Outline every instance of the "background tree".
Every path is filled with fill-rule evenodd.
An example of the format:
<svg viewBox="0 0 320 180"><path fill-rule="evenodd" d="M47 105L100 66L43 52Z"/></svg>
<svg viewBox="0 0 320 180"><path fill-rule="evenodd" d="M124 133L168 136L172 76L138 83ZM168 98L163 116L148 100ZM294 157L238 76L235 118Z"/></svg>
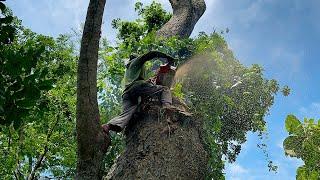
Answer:
<svg viewBox="0 0 320 180"><path fill-rule="evenodd" d="M69 136L74 133L74 114L75 100L74 96L75 92L75 65L74 46L70 42L68 36L61 36L56 39L34 33L30 30L23 27L18 19L0 2L1 12L3 15L0 20L0 35L1 39L0 54L0 125L0 144L1 154L0 177L6 179L35 179L40 177L42 172L48 172L47 175L58 177L68 177L74 173L75 153L75 143L74 136Z"/></svg>
<svg viewBox="0 0 320 180"><path fill-rule="evenodd" d="M313 119L309 119L305 118L302 124L294 115L288 115L285 122L285 127L289 134L289 136L284 140L283 145L286 155L288 156L302 159L304 161L304 165L298 167L296 176L297 180L315 180L319 179L320 175L320 148L319 150L320 144L320 123L319 119L318 122Z"/></svg>
<svg viewBox="0 0 320 180"><path fill-rule="evenodd" d="M97 97L97 68L99 44L101 30L101 26L105 3L105 0L90 0L83 32L81 43L80 55L78 63L77 80L77 129L77 156L78 154L77 163L77 170L76 179L101 179L103 172L103 160L108 142L102 131L100 121Z"/></svg>

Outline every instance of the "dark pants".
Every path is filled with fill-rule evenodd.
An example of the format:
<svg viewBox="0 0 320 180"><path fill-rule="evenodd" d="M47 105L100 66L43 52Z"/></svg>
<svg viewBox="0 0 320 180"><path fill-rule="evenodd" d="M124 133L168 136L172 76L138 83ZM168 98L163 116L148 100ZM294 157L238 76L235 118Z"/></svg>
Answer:
<svg viewBox="0 0 320 180"><path fill-rule="evenodd" d="M112 126L117 131L121 131L129 122L133 115L136 111L139 103L139 98L144 99L145 99L152 96L158 96L162 104L163 103L167 103L172 104L172 98L170 90L168 87L159 85L155 85L151 83L147 82L131 87L128 91L123 94L122 99L123 107L123 111L119 116L114 118L107 123Z"/></svg>

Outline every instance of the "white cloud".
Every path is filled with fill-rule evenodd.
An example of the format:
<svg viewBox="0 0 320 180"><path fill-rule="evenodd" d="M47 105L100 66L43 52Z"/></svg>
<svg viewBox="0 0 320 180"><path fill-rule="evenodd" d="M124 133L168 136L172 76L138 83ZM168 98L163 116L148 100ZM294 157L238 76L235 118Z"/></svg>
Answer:
<svg viewBox="0 0 320 180"><path fill-rule="evenodd" d="M215 7L214 6L221 0L205 0L207 8L208 11L213 10L211 9Z"/></svg>
<svg viewBox="0 0 320 180"><path fill-rule="evenodd" d="M243 167L238 164L232 164L230 167L230 173L233 174L237 174L248 173L249 171Z"/></svg>
<svg viewBox="0 0 320 180"><path fill-rule="evenodd" d="M78 0L67 1L63 0L56 0L54 1L45 1L46 4L48 8L46 11L51 12L47 15L53 23L57 25L62 25L69 24L70 27L74 27L79 28L82 22L83 24L88 4L88 1Z"/></svg>
<svg viewBox="0 0 320 180"><path fill-rule="evenodd" d="M238 19L236 20L240 21L240 23L248 28L254 23L259 23L264 21L268 18L269 18L271 12L266 11L265 7L269 4L275 2L272 0L256 0L258 1L253 1L247 8L240 11L239 16L237 16Z"/></svg>
<svg viewBox="0 0 320 180"><path fill-rule="evenodd" d="M299 110L299 111L303 117L311 118L320 119L320 102L314 102L307 107L301 107Z"/></svg>
<svg viewBox="0 0 320 180"><path fill-rule="evenodd" d="M278 141L276 145L278 145L276 146L282 150L284 150L283 145L284 138L283 138L279 141Z"/></svg>
<svg viewBox="0 0 320 180"><path fill-rule="evenodd" d="M269 51L270 57L268 64L267 63L268 68L274 71L273 76L273 78L280 79L283 77L287 77L288 81L294 82L302 78L306 80L310 78L307 73L302 73L304 69L303 69L305 65L305 61L303 61L305 58L305 54L304 50L293 51L292 49L287 48L287 45L282 45L280 42L275 44L274 45Z"/></svg>
<svg viewBox="0 0 320 180"><path fill-rule="evenodd" d="M249 173L249 170L245 168L239 164L235 163L231 163L233 164L228 164L226 168L226 172L231 179L242 179L239 177L243 177L244 175Z"/></svg>

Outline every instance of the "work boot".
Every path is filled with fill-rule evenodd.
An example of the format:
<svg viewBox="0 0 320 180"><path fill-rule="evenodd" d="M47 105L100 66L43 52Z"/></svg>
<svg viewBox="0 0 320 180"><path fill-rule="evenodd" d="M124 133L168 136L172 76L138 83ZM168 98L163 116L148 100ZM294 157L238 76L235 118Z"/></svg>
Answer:
<svg viewBox="0 0 320 180"><path fill-rule="evenodd" d="M102 128L104 133L109 134L109 132L111 129L109 124L106 124L102 125Z"/></svg>

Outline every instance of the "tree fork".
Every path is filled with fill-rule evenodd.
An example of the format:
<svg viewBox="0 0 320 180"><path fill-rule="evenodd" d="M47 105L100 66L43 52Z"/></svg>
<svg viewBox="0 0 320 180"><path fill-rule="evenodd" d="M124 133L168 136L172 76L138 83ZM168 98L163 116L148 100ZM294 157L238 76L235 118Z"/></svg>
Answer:
<svg viewBox="0 0 320 180"><path fill-rule="evenodd" d="M77 90L77 104L76 117L77 119L76 124L77 140L78 144L77 155L78 153L77 162L76 179L89 179L94 180L102 178L104 165L103 160L105 153L105 149L108 143L106 141L100 125L98 104L97 99L97 71L98 53L101 30L102 19L106 0L90 0L83 32L81 44L80 55L78 63Z"/></svg>
<svg viewBox="0 0 320 180"><path fill-rule="evenodd" d="M173 15L169 21L157 32L157 36L166 38L174 36L179 36L177 37L185 38L190 36L196 24L205 11L206 9L206 5L204 1L205 0L169 0L171 4L173 11Z"/></svg>

